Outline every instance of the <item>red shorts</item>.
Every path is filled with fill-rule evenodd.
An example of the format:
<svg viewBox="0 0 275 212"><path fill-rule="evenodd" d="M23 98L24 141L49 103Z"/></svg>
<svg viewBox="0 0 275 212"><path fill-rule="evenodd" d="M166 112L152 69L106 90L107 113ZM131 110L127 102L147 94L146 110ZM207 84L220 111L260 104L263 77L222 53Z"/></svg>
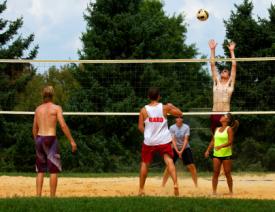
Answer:
<svg viewBox="0 0 275 212"><path fill-rule="evenodd" d="M171 143L164 144L160 145L153 146L149 146L143 143L142 146L142 153L141 151L142 162L148 163L152 163L151 162L155 153L159 153L162 157L164 154L168 154L172 159L174 155L172 148Z"/></svg>
<svg viewBox="0 0 275 212"><path fill-rule="evenodd" d="M220 119L223 115L224 114L213 114L210 116L211 124L211 129L212 135L214 135L216 128L221 126Z"/></svg>

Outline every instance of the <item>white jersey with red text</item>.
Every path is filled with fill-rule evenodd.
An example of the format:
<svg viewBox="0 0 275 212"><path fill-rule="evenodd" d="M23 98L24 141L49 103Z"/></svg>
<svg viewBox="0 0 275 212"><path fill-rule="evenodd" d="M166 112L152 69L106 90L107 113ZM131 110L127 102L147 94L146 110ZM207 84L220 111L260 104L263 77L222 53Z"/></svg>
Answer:
<svg viewBox="0 0 275 212"><path fill-rule="evenodd" d="M146 105L145 108L148 116L144 122L145 123L144 138L144 144L151 146L166 144L172 141L172 138L170 133L168 129L167 119L166 118L163 114L163 107L162 103L157 104L159 105L152 106Z"/></svg>

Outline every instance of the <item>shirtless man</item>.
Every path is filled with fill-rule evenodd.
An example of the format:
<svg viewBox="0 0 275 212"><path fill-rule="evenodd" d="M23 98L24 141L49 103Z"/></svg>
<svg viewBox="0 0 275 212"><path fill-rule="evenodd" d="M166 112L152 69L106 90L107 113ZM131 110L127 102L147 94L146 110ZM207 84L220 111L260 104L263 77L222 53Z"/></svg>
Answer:
<svg viewBox="0 0 275 212"><path fill-rule="evenodd" d="M59 151L58 144L56 136L56 125L58 120L62 130L70 142L72 148L72 152L75 152L77 150L77 146L74 140L71 135L70 131L64 120L62 113L62 108L52 103L54 91L52 86L48 86L43 89L43 104L42 104L36 108L35 113L33 124L33 128L32 132L35 140L36 152L36 170L37 174L36 183L36 188L37 196L41 196L43 184L44 177L44 173L48 170L50 173L50 196L53 197L55 196L57 184L57 175L61 170L61 163Z"/></svg>

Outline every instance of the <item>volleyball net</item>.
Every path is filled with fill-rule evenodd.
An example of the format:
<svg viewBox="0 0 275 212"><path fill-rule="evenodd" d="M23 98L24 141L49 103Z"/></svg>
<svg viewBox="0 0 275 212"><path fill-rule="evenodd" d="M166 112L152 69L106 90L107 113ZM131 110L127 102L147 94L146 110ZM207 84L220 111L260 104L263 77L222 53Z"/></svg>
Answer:
<svg viewBox="0 0 275 212"><path fill-rule="evenodd" d="M0 90L2 98L0 114L33 114L34 109L41 101L41 90L46 85L53 85L55 89L55 102L63 106L66 115L137 115L140 108L147 103L147 91L149 87L154 86L159 87L161 92L161 101L165 103L170 102L182 109L185 115L211 115L213 100L212 81L209 63L209 59L159 59L151 60L146 60L0 60L0 68L6 75L2 73L1 78L3 86ZM275 114L275 57L264 57L260 58L236 58L237 64L237 70L236 83L231 102L231 110L233 114ZM230 67L231 59L216 58L217 68L226 65Z"/></svg>
<svg viewBox="0 0 275 212"><path fill-rule="evenodd" d="M33 142L31 131L34 110L42 101L41 92L45 85L52 85L55 91L54 102L62 106L66 120L79 147L77 156L72 156L66 142L60 142L64 170L86 172L134 171L138 170L140 158L140 147L143 136L137 129L137 116L141 107L148 103L147 92L149 87L154 86L159 87L163 103L172 103L184 112L184 121L191 127L190 142L198 170L211 170L211 162L206 160L203 155L211 137L209 116L212 112L213 100L213 84L209 64L209 59L174 59L164 60L159 60L55 60L0 60L0 129L2 137L0 154L1 158L0 163L1 170L7 171L20 171L33 170ZM235 157L234 166L239 170L261 171L266 170L274 170L275 146L274 142L275 112L275 57L267 58L237 58L237 72L235 88L231 100L231 111L240 122L239 130L234 140ZM232 60L216 58L217 67L230 66ZM174 119L168 118L169 126L174 123ZM65 139L59 131L58 136L61 141ZM154 166L160 168L164 167L158 163Z"/></svg>

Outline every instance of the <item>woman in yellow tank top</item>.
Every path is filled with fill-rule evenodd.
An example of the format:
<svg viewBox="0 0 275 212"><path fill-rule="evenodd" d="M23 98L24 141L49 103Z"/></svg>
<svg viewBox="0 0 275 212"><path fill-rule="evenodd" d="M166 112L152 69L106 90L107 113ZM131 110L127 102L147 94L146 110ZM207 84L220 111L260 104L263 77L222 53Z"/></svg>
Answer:
<svg viewBox="0 0 275 212"><path fill-rule="evenodd" d="M209 152L214 146L213 159L213 172L212 183L213 193L215 196L217 188L218 180L218 179L220 172L221 167L223 164L224 169L224 173L226 177L228 186L229 188L229 193L232 194L233 192L233 182L231 174L232 160L232 147L234 135L238 126L238 121L234 121L233 116L229 113L227 113L220 118L220 121L222 126L216 129L214 136L214 140L211 141L206 151L205 156L207 157L209 156Z"/></svg>

